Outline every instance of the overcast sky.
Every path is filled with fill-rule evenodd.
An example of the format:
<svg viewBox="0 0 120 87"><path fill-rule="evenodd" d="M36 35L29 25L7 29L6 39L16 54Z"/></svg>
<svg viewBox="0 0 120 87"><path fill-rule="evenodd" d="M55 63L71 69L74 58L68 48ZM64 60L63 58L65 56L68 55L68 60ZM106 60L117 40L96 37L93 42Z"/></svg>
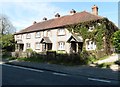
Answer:
<svg viewBox="0 0 120 87"><path fill-rule="evenodd" d="M99 15L102 16L106 17L116 25L118 26L118 2L41 2L30 0L30 2L28 2L24 0L20 0L20 2L0 2L0 8L2 8L2 9L1 13L7 15L9 19L16 28L17 30L18 31L25 28L29 26L34 22L32 21L36 21L38 22L42 21L43 17L48 17L46 18L50 19L54 18L55 13L60 13L61 16L65 15L69 15L69 11L72 9L74 9L78 12L84 11L85 10L89 12L93 11L92 10L91 8L94 4L98 6L99 10Z"/></svg>

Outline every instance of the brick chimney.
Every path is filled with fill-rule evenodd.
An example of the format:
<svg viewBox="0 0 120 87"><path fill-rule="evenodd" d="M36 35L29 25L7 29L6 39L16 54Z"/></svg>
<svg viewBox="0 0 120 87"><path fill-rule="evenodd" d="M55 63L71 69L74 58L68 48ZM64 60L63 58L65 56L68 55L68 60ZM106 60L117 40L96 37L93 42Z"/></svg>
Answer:
<svg viewBox="0 0 120 87"><path fill-rule="evenodd" d="M33 24L36 24L38 22L34 21Z"/></svg>
<svg viewBox="0 0 120 87"><path fill-rule="evenodd" d="M44 17L43 20L46 21L47 19L48 18Z"/></svg>
<svg viewBox="0 0 120 87"><path fill-rule="evenodd" d="M58 13L54 16L57 18L61 17L60 16L60 14Z"/></svg>
<svg viewBox="0 0 120 87"><path fill-rule="evenodd" d="M94 15L98 15L98 8L95 4L92 8L92 12Z"/></svg>
<svg viewBox="0 0 120 87"><path fill-rule="evenodd" d="M70 11L71 16L72 15L77 12L73 9Z"/></svg>

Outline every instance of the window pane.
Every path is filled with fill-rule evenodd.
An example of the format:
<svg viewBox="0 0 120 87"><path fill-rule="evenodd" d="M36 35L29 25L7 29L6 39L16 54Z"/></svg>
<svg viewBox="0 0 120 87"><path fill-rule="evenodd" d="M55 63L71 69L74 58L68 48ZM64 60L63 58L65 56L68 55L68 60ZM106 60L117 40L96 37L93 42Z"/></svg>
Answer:
<svg viewBox="0 0 120 87"><path fill-rule="evenodd" d="M30 34L26 34L26 38L29 39L30 38Z"/></svg>
<svg viewBox="0 0 120 87"><path fill-rule="evenodd" d="M40 32L36 32L36 33L35 37L39 38L40 36Z"/></svg>
<svg viewBox="0 0 120 87"><path fill-rule="evenodd" d="M36 43L36 49L40 49L40 43Z"/></svg>
<svg viewBox="0 0 120 87"><path fill-rule="evenodd" d="M65 35L65 29L58 29L58 35Z"/></svg>
<svg viewBox="0 0 120 87"><path fill-rule="evenodd" d="M26 47L27 49L30 48L30 43L26 43Z"/></svg>
<svg viewBox="0 0 120 87"><path fill-rule="evenodd" d="M65 50L65 42L59 42L58 45L58 50Z"/></svg>

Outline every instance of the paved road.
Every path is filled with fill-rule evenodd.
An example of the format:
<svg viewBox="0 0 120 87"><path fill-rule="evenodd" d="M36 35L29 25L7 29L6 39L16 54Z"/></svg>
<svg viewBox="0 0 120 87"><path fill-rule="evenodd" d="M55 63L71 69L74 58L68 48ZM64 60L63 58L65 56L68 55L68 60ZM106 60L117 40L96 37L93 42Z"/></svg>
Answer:
<svg viewBox="0 0 120 87"><path fill-rule="evenodd" d="M15 66L11 65L3 64L2 67L2 84L5 85L118 85L118 82L116 81L104 80L102 79L92 78L80 76L76 76L60 73L47 71L39 70L28 68Z"/></svg>

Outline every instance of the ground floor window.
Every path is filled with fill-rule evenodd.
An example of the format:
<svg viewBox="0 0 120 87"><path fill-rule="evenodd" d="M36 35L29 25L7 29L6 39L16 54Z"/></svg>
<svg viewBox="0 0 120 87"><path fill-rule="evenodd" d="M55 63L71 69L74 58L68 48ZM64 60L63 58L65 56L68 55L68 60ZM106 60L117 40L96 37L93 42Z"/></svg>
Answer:
<svg viewBox="0 0 120 87"><path fill-rule="evenodd" d="M65 42L61 41L62 42L58 42L58 50L65 50Z"/></svg>
<svg viewBox="0 0 120 87"><path fill-rule="evenodd" d="M26 43L26 49L29 49L31 47L30 43Z"/></svg>
<svg viewBox="0 0 120 87"><path fill-rule="evenodd" d="M95 50L96 49L96 45L95 41L86 41L86 50Z"/></svg>
<svg viewBox="0 0 120 87"><path fill-rule="evenodd" d="M41 43L37 42L35 44L35 49L39 50L40 48L40 44Z"/></svg>

